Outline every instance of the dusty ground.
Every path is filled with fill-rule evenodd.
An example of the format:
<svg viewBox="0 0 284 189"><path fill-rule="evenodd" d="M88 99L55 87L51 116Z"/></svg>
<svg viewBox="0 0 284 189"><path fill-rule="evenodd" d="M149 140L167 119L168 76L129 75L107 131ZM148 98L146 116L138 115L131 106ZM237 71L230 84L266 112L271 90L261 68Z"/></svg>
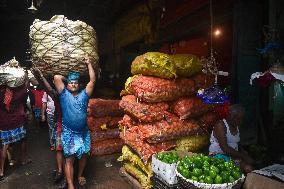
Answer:
<svg viewBox="0 0 284 189"><path fill-rule="evenodd" d="M52 171L55 167L55 153L49 150L48 139L48 128L36 128L34 124L33 119L30 117L28 129L28 136L27 140L28 148L28 153L32 160L32 163L24 166L6 166L7 168L5 172L6 177L5 180L0 182L0 189L46 189L57 188L57 186L53 183L52 178ZM85 171L85 175L87 180L87 184L83 187L78 186L75 188L98 189L128 189L132 188L128 183L124 181L122 177L120 177L118 173L121 166L116 160L119 154L100 157L93 157L88 160L87 166ZM105 162L110 162L112 165L112 167L105 167Z"/></svg>

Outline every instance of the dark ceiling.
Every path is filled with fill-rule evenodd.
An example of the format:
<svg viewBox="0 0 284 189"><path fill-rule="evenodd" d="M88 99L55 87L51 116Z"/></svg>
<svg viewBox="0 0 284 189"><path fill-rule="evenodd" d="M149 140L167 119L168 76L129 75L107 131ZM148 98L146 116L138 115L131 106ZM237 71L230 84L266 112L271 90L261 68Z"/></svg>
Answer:
<svg viewBox="0 0 284 189"><path fill-rule="evenodd" d="M28 39L29 29L35 19L48 20L55 15L64 15L71 20L81 20L92 26L96 31L99 39L105 39L107 33L112 25L120 16L140 3L145 2L141 0L33 0L33 4L39 10L35 13L28 12L28 8L32 5L32 0L0 0L0 22L1 26L0 35L0 65L15 56L22 61L24 61L26 57L25 53L29 45Z"/></svg>
<svg viewBox="0 0 284 189"><path fill-rule="evenodd" d="M0 17L1 21L20 20L34 18L38 18L44 20L46 20L50 18L54 15L62 14L66 16L70 19L81 20L86 22L91 25L99 27L113 23L118 17L126 11L129 10L139 3L141 3L144 1L134 0L33 0L35 6L38 10L35 14L31 14L28 10L32 3L32 0L1 0L0 9Z"/></svg>

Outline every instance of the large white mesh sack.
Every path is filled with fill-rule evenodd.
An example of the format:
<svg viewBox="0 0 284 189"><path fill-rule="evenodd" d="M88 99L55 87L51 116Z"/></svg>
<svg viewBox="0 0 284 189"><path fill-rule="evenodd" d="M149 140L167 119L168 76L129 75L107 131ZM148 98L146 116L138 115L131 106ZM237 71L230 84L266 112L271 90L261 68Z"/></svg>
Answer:
<svg viewBox="0 0 284 189"><path fill-rule="evenodd" d="M61 15L55 15L48 21L43 21L36 19L30 27L30 31L29 36L30 39L31 53L33 64L42 70L43 74L51 76L55 74L60 74L65 76L71 71L76 71L81 73L81 75L88 75L87 68L84 62L84 58L88 56L93 59L93 65L96 70L98 67L98 55L96 33L92 27L81 21L74 21L68 20L65 16Z"/></svg>
<svg viewBox="0 0 284 189"><path fill-rule="evenodd" d="M0 85L5 85L11 87L18 87L24 84L25 80L25 72L23 68L21 67L20 66L18 61L14 58L4 64L0 66Z"/></svg>

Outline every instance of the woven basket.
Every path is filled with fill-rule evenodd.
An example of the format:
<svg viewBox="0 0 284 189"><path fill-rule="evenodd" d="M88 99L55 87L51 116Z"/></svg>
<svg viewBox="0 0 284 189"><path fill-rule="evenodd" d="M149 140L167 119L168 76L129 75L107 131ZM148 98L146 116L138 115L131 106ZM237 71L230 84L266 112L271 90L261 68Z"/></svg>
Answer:
<svg viewBox="0 0 284 189"><path fill-rule="evenodd" d="M52 76L55 74L60 74L66 76L71 71L76 71L81 73L81 75L88 75L87 68L84 62L84 58L87 56L93 59L93 66L96 71L99 57L98 57L96 33L92 27L81 21L74 21L68 20L65 16L61 15L56 15L51 18L50 21L41 21L36 19L30 27L29 39L30 38L31 53L33 65L37 67L42 71L45 76Z"/></svg>

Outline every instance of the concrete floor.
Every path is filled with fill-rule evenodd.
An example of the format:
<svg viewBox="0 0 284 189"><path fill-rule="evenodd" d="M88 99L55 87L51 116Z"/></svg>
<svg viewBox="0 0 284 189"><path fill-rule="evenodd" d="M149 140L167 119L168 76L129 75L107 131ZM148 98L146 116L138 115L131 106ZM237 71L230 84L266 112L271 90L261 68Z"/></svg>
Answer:
<svg viewBox="0 0 284 189"><path fill-rule="evenodd" d="M55 153L49 150L48 139L48 131L47 127L41 128L36 128L33 119L29 116L28 136L27 140L28 150L28 156L32 158L32 163L24 166L6 166L5 174L6 176L5 180L0 182L0 189L48 189L57 188L57 186L53 183L52 178L52 171L55 167ZM119 157L119 154L110 155L99 157L90 157L87 163L85 171L85 176L87 180L87 184L83 187L79 187L77 183L76 188L95 189L128 189L132 188L123 178L119 176L119 169L121 166L121 164L115 160ZM112 167L105 167L105 162L111 162Z"/></svg>

